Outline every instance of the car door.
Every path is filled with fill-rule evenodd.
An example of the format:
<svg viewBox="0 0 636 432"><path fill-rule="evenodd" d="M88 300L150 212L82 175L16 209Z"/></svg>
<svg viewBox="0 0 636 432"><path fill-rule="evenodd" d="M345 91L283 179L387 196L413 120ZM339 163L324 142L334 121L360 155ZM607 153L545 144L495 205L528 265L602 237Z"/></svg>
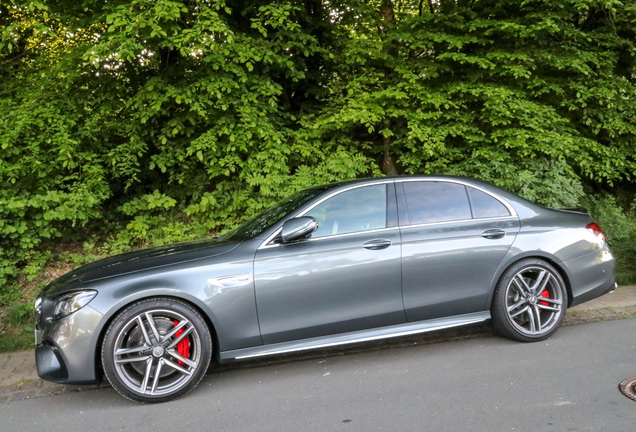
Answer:
<svg viewBox="0 0 636 432"><path fill-rule="evenodd" d="M256 298L259 323L264 343L274 343L347 332L401 323L405 321L401 288L400 241L394 184L387 183L351 187L328 196L303 214L317 218L319 228L309 237L286 245L273 241L261 246L256 253L254 267Z"/></svg>
<svg viewBox="0 0 636 432"><path fill-rule="evenodd" d="M398 203L402 238L404 307L409 322L481 311L486 309L494 275L519 230L519 221L512 207L494 195L458 181L405 181L398 184Z"/></svg>

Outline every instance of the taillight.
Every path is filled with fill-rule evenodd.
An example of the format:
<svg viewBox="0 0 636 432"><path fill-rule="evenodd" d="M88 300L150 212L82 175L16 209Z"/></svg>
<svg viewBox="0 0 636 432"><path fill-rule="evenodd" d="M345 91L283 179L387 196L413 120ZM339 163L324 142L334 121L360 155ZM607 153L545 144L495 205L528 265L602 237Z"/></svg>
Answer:
<svg viewBox="0 0 636 432"><path fill-rule="evenodd" d="M597 223L593 222L591 222L586 225L586 229L590 230L593 234L604 241L606 240L604 235L600 227Z"/></svg>

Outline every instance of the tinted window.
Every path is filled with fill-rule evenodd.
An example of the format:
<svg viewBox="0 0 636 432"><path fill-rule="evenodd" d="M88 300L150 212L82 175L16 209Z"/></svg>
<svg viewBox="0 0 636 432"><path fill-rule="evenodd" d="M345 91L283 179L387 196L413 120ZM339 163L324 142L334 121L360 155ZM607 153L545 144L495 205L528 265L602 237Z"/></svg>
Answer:
<svg viewBox="0 0 636 432"><path fill-rule="evenodd" d="M328 199L309 211L306 215L312 216L318 220L319 228L312 234L312 238L384 228L386 227L386 184L358 188L343 192Z"/></svg>
<svg viewBox="0 0 636 432"><path fill-rule="evenodd" d="M471 219L471 212L465 186L459 184L443 182L404 182L403 184L409 221L410 224L418 224L438 222Z"/></svg>
<svg viewBox="0 0 636 432"><path fill-rule="evenodd" d="M478 218L501 217L510 216L510 212L508 210L501 202L489 195L479 190L469 187L468 188L468 192L469 194L473 212L473 217Z"/></svg>

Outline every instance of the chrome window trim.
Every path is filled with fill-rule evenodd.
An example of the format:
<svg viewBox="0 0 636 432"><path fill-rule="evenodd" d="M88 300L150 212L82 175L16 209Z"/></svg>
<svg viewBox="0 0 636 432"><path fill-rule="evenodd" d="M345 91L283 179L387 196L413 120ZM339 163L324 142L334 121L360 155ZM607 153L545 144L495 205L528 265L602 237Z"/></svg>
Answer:
<svg viewBox="0 0 636 432"><path fill-rule="evenodd" d="M492 197L502 204L510 212L510 216L500 216L484 218L476 218L435 222L421 224L405 225L400 225L394 227L349 233L326 236L312 239L310 238L304 241L318 241L324 239L330 239L356 235L363 233L368 233L389 231L393 229L413 228L460 223L486 221L518 219L518 214L510 204L503 198L479 186L455 179L439 178L396 178L372 183L355 184L332 192L327 195L296 216L301 217L326 200L341 193L358 188L383 184L414 182L445 182L458 184L478 190ZM280 243L270 244L282 231L282 227L280 227L260 244L257 250L282 246Z"/></svg>

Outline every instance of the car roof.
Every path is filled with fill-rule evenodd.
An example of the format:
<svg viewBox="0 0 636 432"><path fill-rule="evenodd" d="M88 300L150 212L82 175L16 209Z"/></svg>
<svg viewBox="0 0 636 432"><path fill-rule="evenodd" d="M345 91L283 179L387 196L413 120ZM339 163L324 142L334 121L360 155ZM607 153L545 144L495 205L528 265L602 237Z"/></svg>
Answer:
<svg viewBox="0 0 636 432"><path fill-rule="evenodd" d="M451 181L475 187L479 189L483 189L507 202L514 208L517 213L525 213L522 209L532 209L531 213L545 209L545 207L527 200L514 193L488 182L473 178L461 176L443 175L401 175L397 176L391 176L355 179L331 183L326 185L320 186L323 190L323 194L329 194L338 189L345 188L355 185L373 184L390 182L425 181Z"/></svg>

